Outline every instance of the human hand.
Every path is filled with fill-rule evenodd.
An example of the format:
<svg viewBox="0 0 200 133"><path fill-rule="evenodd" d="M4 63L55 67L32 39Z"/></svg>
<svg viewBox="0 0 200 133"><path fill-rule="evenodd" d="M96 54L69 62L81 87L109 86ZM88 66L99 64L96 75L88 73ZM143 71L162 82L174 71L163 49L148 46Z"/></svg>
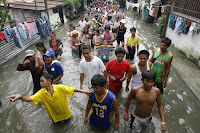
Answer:
<svg viewBox="0 0 200 133"><path fill-rule="evenodd" d="M94 92L93 89L90 89L84 93L88 94L92 94Z"/></svg>
<svg viewBox="0 0 200 133"><path fill-rule="evenodd" d="M49 71L45 70L44 69L43 74L48 74L48 72Z"/></svg>
<svg viewBox="0 0 200 133"><path fill-rule="evenodd" d="M167 81L165 79L162 84L163 84L163 88L165 88L167 85Z"/></svg>
<svg viewBox="0 0 200 133"><path fill-rule="evenodd" d="M16 100L20 99L20 95L12 95L5 98L10 99L11 102L15 102Z"/></svg>
<svg viewBox="0 0 200 133"><path fill-rule="evenodd" d="M129 54L128 50L126 50L126 54Z"/></svg>
<svg viewBox="0 0 200 133"><path fill-rule="evenodd" d="M120 80L122 82L127 78L123 76Z"/></svg>
<svg viewBox="0 0 200 133"><path fill-rule="evenodd" d="M119 123L118 122L113 125L114 131L118 130L119 128Z"/></svg>
<svg viewBox="0 0 200 133"><path fill-rule="evenodd" d="M166 128L166 124L161 124L161 133L165 133L167 129Z"/></svg>
<svg viewBox="0 0 200 133"><path fill-rule="evenodd" d="M126 91L129 91L129 87L126 87Z"/></svg>
<svg viewBox="0 0 200 133"><path fill-rule="evenodd" d="M61 44L58 48L58 49L62 50L62 46Z"/></svg>
<svg viewBox="0 0 200 133"><path fill-rule="evenodd" d="M129 120L129 115L130 114L126 113L124 115L124 120L127 121Z"/></svg>
<svg viewBox="0 0 200 133"><path fill-rule="evenodd" d="M110 75L111 82L112 81L116 81L116 78L114 76Z"/></svg>
<svg viewBox="0 0 200 133"><path fill-rule="evenodd" d="M89 124L88 123L88 117L85 117L84 122L85 125Z"/></svg>
<svg viewBox="0 0 200 133"><path fill-rule="evenodd" d="M83 90L83 87L81 85L80 88L81 89Z"/></svg>

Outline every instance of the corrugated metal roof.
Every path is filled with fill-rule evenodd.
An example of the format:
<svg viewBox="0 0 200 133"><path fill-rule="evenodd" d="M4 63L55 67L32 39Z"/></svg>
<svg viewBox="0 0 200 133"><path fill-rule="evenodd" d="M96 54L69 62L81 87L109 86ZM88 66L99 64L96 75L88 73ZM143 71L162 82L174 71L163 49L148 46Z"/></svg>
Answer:
<svg viewBox="0 0 200 133"><path fill-rule="evenodd" d="M10 2L9 6L10 8L25 9L32 10L36 10L35 7L35 2L23 2L18 1L14 2ZM59 1L55 1L55 0L53 1L47 1L47 4L49 9L62 5L64 5L64 3ZM36 0L37 10L45 10L45 7L44 0ZM4 6L2 2L0 5L0 6Z"/></svg>

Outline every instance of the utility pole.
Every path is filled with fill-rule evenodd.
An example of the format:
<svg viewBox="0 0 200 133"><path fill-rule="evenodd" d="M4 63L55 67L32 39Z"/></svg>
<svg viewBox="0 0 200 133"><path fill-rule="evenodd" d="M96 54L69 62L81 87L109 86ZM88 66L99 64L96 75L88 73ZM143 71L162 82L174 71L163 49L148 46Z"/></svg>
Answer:
<svg viewBox="0 0 200 133"><path fill-rule="evenodd" d="M48 17L49 20L49 16L48 7L47 0L44 0L45 6L45 11Z"/></svg>
<svg viewBox="0 0 200 133"><path fill-rule="evenodd" d="M163 29L160 36L163 37L165 37L166 32L169 18L171 10L171 6L169 6L171 5L167 6L166 11L166 19L164 24Z"/></svg>

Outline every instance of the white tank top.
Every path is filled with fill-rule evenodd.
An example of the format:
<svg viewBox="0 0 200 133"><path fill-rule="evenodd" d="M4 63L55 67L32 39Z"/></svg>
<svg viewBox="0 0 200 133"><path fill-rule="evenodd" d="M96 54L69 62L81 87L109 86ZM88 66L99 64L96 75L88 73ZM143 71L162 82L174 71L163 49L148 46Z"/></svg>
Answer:
<svg viewBox="0 0 200 133"><path fill-rule="evenodd" d="M136 63L137 74L136 72L136 74L132 76L131 81L131 88L136 86L143 85L142 80L141 82L142 77L141 73L142 75L142 73L139 68L138 65L138 63ZM151 70L150 69L148 62L147 63L147 70Z"/></svg>

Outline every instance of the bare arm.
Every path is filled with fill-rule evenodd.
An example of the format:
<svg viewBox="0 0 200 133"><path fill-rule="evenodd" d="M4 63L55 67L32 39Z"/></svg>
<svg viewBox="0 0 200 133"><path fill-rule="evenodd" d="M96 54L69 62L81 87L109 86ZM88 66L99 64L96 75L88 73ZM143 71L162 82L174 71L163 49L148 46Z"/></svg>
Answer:
<svg viewBox="0 0 200 133"><path fill-rule="evenodd" d="M88 94L90 94L94 91L92 89L88 90L86 90L75 88L74 92L78 92Z"/></svg>
<svg viewBox="0 0 200 133"><path fill-rule="evenodd" d="M162 133L165 133L167 129L166 130L166 125L164 117L164 109L161 99L161 94L159 90L157 90L157 99L156 100L158 109L161 119L161 129Z"/></svg>
<svg viewBox="0 0 200 133"><path fill-rule="evenodd" d="M53 84L57 82L58 81L60 81L63 76L63 74L59 75L56 79L53 80Z"/></svg>
<svg viewBox="0 0 200 133"><path fill-rule="evenodd" d="M126 87L126 91L129 91L129 86L132 75L136 74L138 72L135 71L136 69L135 65L131 66L131 67L128 74L127 82Z"/></svg>
<svg viewBox="0 0 200 133"><path fill-rule="evenodd" d="M139 50L138 52L139 48L139 44L137 44L137 57L139 52Z"/></svg>
<svg viewBox="0 0 200 133"><path fill-rule="evenodd" d="M80 89L83 89L82 86L84 78L84 73L81 73L80 76Z"/></svg>
<svg viewBox="0 0 200 133"><path fill-rule="evenodd" d="M112 103L112 106L115 113L115 120L116 118L114 125L114 131L118 130L119 128L119 111L118 104L116 98L115 98Z"/></svg>
<svg viewBox="0 0 200 133"><path fill-rule="evenodd" d="M170 69L173 58L173 55L167 65L166 71L163 82L163 87L165 88L167 86L167 82L168 76L170 72Z"/></svg>
<svg viewBox="0 0 200 133"><path fill-rule="evenodd" d="M5 98L10 99L11 102L15 102L17 100L21 98L22 101L31 102L33 100L29 97L25 96L20 96L19 94L17 95L12 95Z"/></svg>
<svg viewBox="0 0 200 133"><path fill-rule="evenodd" d="M84 124L86 125L88 122L88 115L92 105L92 101L90 97L89 98L88 103L87 103L85 115Z"/></svg>
<svg viewBox="0 0 200 133"><path fill-rule="evenodd" d="M126 100L125 113L124 118L127 122L129 118L128 110L130 106L131 101L133 97L134 95L135 97L135 92L134 88L132 88Z"/></svg>

